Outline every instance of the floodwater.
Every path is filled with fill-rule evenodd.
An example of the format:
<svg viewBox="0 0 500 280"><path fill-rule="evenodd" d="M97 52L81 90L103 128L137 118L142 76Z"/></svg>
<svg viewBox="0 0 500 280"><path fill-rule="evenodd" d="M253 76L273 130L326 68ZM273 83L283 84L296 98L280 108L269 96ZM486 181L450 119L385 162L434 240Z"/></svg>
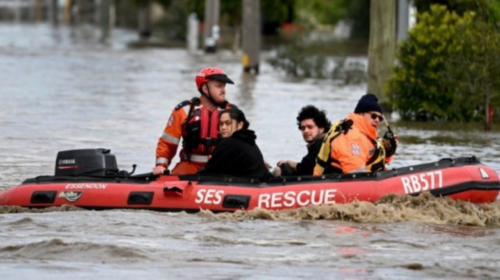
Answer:
<svg viewBox="0 0 500 280"><path fill-rule="evenodd" d="M312 207L290 211L271 212L263 210L215 215L204 211L194 214L120 210L108 211L90 211L69 207L35 210L13 207L0 207L0 279L138 279L399 279L496 279L500 273L498 247L500 243L500 204L478 205L423 196L417 198L389 197L375 204L361 202L343 205ZM340 85L330 80L296 80L288 78L265 63L261 64L261 74L255 77L242 74L239 54L223 51L215 56L191 55L181 49L127 49L126 43L135 39L135 33L114 29L112 40L106 45L99 44L99 34L88 27L53 29L47 25L4 25L0 28L0 191L18 184L28 177L53 174L56 151L86 148L109 148L117 157L121 169L131 169L132 164L138 164L137 173L149 172L154 163L155 148L171 110L181 101L197 95L193 76L202 67L213 65L223 68L237 84L227 86L227 98L244 110L258 136L258 143L267 161L274 163L283 158L300 159L306 151L294 118L303 105L312 104L327 110L331 120L341 119L353 109L360 96L365 93L366 85ZM394 113L389 120L402 139L393 167L432 161L440 158L475 155L500 173L500 136L499 132L483 133L480 128L450 127L439 125L411 125L398 122Z"/></svg>

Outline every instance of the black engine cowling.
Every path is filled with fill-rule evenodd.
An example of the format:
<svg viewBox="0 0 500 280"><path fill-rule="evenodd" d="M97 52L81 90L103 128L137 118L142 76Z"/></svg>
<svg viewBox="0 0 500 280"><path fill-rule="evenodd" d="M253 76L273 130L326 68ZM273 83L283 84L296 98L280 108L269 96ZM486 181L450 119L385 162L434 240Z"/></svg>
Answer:
<svg viewBox="0 0 500 280"><path fill-rule="evenodd" d="M55 176L77 176L81 175L100 176L105 176L118 173L118 168L116 158L113 154L111 154L109 149L80 149L78 150L59 151L57 157L55 167Z"/></svg>

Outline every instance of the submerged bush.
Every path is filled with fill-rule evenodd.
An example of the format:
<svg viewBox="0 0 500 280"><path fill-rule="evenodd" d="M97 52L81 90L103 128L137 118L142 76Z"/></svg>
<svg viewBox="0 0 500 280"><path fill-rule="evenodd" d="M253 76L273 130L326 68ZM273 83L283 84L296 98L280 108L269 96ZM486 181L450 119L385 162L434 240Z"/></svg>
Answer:
<svg viewBox="0 0 500 280"><path fill-rule="evenodd" d="M361 63L355 61L351 61L345 56L339 56L335 57L329 56L317 50L315 46L307 43L300 39L294 39L288 44L278 49L275 56L267 60L276 69L282 70L288 75L301 78L330 78L345 84L354 84L366 82L366 66Z"/></svg>
<svg viewBox="0 0 500 280"><path fill-rule="evenodd" d="M389 100L403 119L473 121L485 118L486 91L492 101L498 99L496 95L498 90L498 75L494 75L498 70L498 62L486 63L488 59L495 59L499 52L499 34L493 26L487 23L476 19L474 12L464 12L461 17L457 13L448 11L445 6L433 5L429 11L418 15L418 24L409 31L409 38L400 44L397 52L398 64L394 69L392 77L389 82Z"/></svg>
<svg viewBox="0 0 500 280"><path fill-rule="evenodd" d="M278 49L275 57L268 59L268 62L275 68L284 70L286 74L296 77L313 78L324 78L326 75L326 57L321 54L311 54L306 45L302 40L295 39L285 46Z"/></svg>
<svg viewBox="0 0 500 280"><path fill-rule="evenodd" d="M410 30L408 39L401 43L396 54L399 64L394 68L393 75L389 82L389 99L394 107L400 114L403 119L414 119L425 120L429 118L443 119L449 115L448 109L453 99L453 93L451 88L440 88L438 74L445 70L445 63L448 58L454 56L463 46L457 46L457 26L470 26L473 17L472 13L466 13L462 18L454 12L450 12L443 6L433 6L429 12L418 15L418 24Z"/></svg>
<svg viewBox="0 0 500 280"><path fill-rule="evenodd" d="M363 83L367 81L367 67L363 64L359 62L355 61L348 61L347 57L338 57L340 58L334 59L335 65L331 73L331 78L335 80L340 80L344 82L344 84L358 84Z"/></svg>
<svg viewBox="0 0 500 280"><path fill-rule="evenodd" d="M467 29L461 27L457 31L457 40L460 45L469 47L464 47L458 50L455 56L449 58L445 64L445 71L438 74L439 80L443 87L452 88L454 93L452 103L449 110L455 118L461 121L480 121L485 119L488 114L487 110L490 105L493 108L500 108L500 35L497 29L483 21L475 21L471 27ZM497 119L500 119L497 113Z"/></svg>

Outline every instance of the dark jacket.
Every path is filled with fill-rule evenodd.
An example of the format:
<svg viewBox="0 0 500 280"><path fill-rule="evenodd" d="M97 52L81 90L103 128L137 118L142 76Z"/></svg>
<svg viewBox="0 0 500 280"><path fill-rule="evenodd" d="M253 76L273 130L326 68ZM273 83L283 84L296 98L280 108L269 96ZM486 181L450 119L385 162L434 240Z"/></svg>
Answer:
<svg viewBox="0 0 500 280"><path fill-rule="evenodd" d="M229 175L238 177L257 178L262 182L267 180L271 175L265 165L263 155L255 142L256 136L253 130L238 130L232 134L232 136L221 141L217 146L208 162L203 170L202 170L197 174Z"/></svg>
<svg viewBox="0 0 500 280"><path fill-rule="evenodd" d="M308 152L306 156L305 155L301 161L302 162L297 163L296 170L296 175L313 175L314 168L316 164L316 159L321 148L322 142L324 138L325 134L319 134L315 139L307 145Z"/></svg>

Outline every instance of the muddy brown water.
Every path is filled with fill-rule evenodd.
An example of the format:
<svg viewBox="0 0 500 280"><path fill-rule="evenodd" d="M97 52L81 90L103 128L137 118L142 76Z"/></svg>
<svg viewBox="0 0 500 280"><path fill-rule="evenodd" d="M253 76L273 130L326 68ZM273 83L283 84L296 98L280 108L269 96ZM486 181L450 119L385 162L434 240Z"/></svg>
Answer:
<svg viewBox="0 0 500 280"><path fill-rule="evenodd" d="M135 279L384 279L499 279L500 203L477 205L423 195L416 198L388 196L378 203L359 202L342 205L308 207L301 209L275 212L263 210L216 214L206 211L195 214L124 210L89 211L70 206L42 209L0 207L0 279ZM296 113L306 104L313 104L328 111L328 116L334 120L343 118L354 107L367 85L340 85L330 80L298 80L287 78L264 63L258 77L243 75L239 55L223 51L216 56L190 55L181 49L128 50L125 43L135 38L135 33L114 29L112 41L106 45L98 44L99 34L88 27L69 29L63 27L53 29L46 25L4 25L0 27L0 157L0 191L16 185L30 177L53 174L56 151L83 148L109 148L117 157L121 169L131 169L132 164L138 164L138 173L149 172L153 164L156 142L173 107L181 101L195 96L194 75L201 67L216 65L224 69L237 84L227 87L228 99L244 110L258 136L258 143L267 161L274 163L283 158L299 159L306 151L295 122ZM477 155L486 164L500 172L499 132L484 133L480 129L429 124L417 125L398 122L394 113L389 120L402 139L393 167L429 162L446 157Z"/></svg>

